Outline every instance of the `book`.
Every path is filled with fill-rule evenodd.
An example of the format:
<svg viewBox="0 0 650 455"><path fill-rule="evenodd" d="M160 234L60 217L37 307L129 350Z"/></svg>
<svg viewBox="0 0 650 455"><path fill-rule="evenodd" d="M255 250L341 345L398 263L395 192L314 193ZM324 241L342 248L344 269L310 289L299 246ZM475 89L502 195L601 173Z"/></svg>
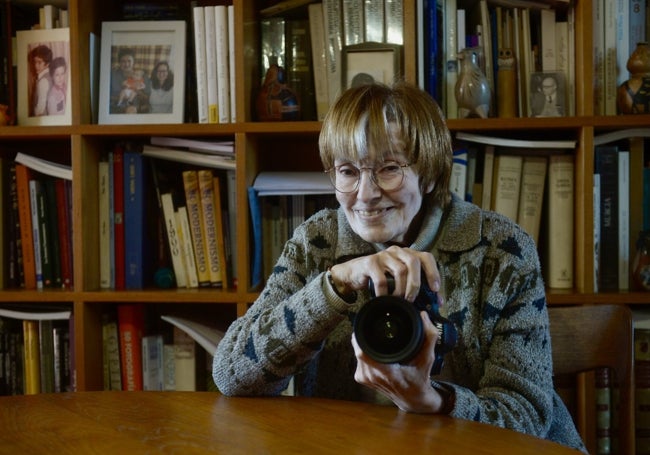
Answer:
<svg viewBox="0 0 650 455"><path fill-rule="evenodd" d="M190 228L189 234L191 237L199 285L201 287L205 287L210 285L210 278L208 258L208 249L206 243L204 228L205 222L201 202L201 195L199 185L198 172L195 170L186 170L182 172L182 176L185 194L185 200Z"/></svg>
<svg viewBox="0 0 650 455"><path fill-rule="evenodd" d="M230 121L233 123L237 122L237 108L236 85L236 81L237 77L236 72L235 33L235 20L234 5L227 5L228 25L228 42L229 72L230 94Z"/></svg>
<svg viewBox="0 0 650 455"><path fill-rule="evenodd" d="M384 23L385 25L384 4L384 0L364 0L363 4L364 6L363 10L365 37L365 42L385 42Z"/></svg>
<svg viewBox="0 0 650 455"><path fill-rule="evenodd" d="M203 140L180 137L160 136L152 136L150 140L151 145L167 148L177 149L210 154L229 156L233 157L235 152L234 145L234 141L228 140Z"/></svg>
<svg viewBox="0 0 650 455"><path fill-rule="evenodd" d="M178 205L176 211L176 217L179 241L179 245L181 246L181 251L184 259L185 269L187 280L187 287L191 288L195 288L199 286L198 272L195 259L194 248L191 235L191 230L188 212L186 205Z"/></svg>
<svg viewBox="0 0 650 455"><path fill-rule="evenodd" d="M592 6L592 15L593 69L594 76L593 81L594 98L593 99L595 115L605 115L605 31L604 27L605 21L605 0L596 0Z"/></svg>
<svg viewBox="0 0 650 455"><path fill-rule="evenodd" d="M403 0L384 0L385 8L385 41L388 43L403 45L404 37L404 9Z"/></svg>
<svg viewBox="0 0 650 455"><path fill-rule="evenodd" d="M123 178L124 186L124 252L125 270L124 285L126 289L141 289L152 282L153 273L151 256L152 252L149 222L151 212L146 194L148 164L142 154L138 151L127 148L124 153L124 174Z"/></svg>
<svg viewBox="0 0 650 455"><path fill-rule="evenodd" d="M309 172L299 171L295 172L275 171L263 171L258 174L254 181L253 185L259 196L302 194L334 194L334 189L328 176L322 172Z"/></svg>
<svg viewBox="0 0 650 455"><path fill-rule="evenodd" d="M286 35L285 39L286 47L285 51L286 67L286 79L287 83L297 94L300 105L300 116L301 120L310 121L317 120L315 99L314 76L312 61L312 52L310 32L308 19L293 19L286 21L285 28Z"/></svg>
<svg viewBox="0 0 650 455"><path fill-rule="evenodd" d="M575 149L577 144L576 140L534 140L516 139L470 133L460 131L455 134L456 139L465 141L497 146L502 147L522 148L545 149Z"/></svg>
<svg viewBox="0 0 650 455"><path fill-rule="evenodd" d="M54 393L72 391L71 374L71 355L70 332L70 325L69 321L53 321L53 327L52 332L53 338L54 370Z"/></svg>
<svg viewBox="0 0 650 455"><path fill-rule="evenodd" d="M541 49L540 47L541 61L541 68L543 72L553 72L557 70L557 51L555 35L556 29L555 25L556 23L555 10L549 9L542 9L540 13Z"/></svg>
<svg viewBox="0 0 650 455"><path fill-rule="evenodd" d="M643 453L644 448L650 447L650 313L647 309L643 309L635 307L632 311L633 317L634 343L634 369L635 391L635 424L636 446L640 453Z"/></svg>
<svg viewBox="0 0 650 455"><path fill-rule="evenodd" d="M619 242L618 211L618 147L614 145L601 145L595 147L595 172L600 175L600 268L600 279L598 287L600 291L611 291L618 290L619 283L618 278L618 246Z"/></svg>
<svg viewBox="0 0 650 455"><path fill-rule="evenodd" d="M467 183L468 154L468 150L464 147L461 147L454 150L453 153L452 168L450 180L450 188L451 192L457 195L461 200L465 200L465 196Z"/></svg>
<svg viewBox="0 0 650 455"><path fill-rule="evenodd" d="M596 432L597 454L610 454L612 443L612 415L613 411L612 402L612 387L609 368L600 368L595 371L595 390L596 412Z"/></svg>
<svg viewBox="0 0 650 455"><path fill-rule="evenodd" d="M250 285L251 289L257 289L263 283L263 241L262 210L261 203L256 189L251 185L248 189L248 202L251 220L251 229L253 241L252 244L252 250L250 263Z"/></svg>
<svg viewBox="0 0 650 455"><path fill-rule="evenodd" d="M40 362L40 393L54 393L55 368L54 353L54 322L48 319L38 321L39 358Z"/></svg>
<svg viewBox="0 0 650 455"><path fill-rule="evenodd" d="M458 104L456 100L455 88L458 77L458 60L457 55L462 49L458 49L458 37L457 0L444 0L444 35L443 33L444 42L442 47L444 53L443 60L445 65L444 68L445 91L444 102L446 119L454 119L458 118Z"/></svg>
<svg viewBox="0 0 650 455"><path fill-rule="evenodd" d="M312 61L314 81L314 93L316 105L317 119L323 121L329 108L328 82L327 73L326 45L323 18L323 10L322 3L315 3L309 5L308 9L309 25L312 50Z"/></svg>
<svg viewBox="0 0 650 455"><path fill-rule="evenodd" d="M142 352L141 347L144 328L144 308L141 304L135 303L125 303L117 305L117 314L120 354L120 363L122 378L122 390L127 391L134 391L143 390L142 357Z"/></svg>
<svg viewBox="0 0 650 455"><path fill-rule="evenodd" d="M225 334L224 329L216 324L207 324L206 321L172 315L162 315L161 319L169 323L183 331L201 346L213 357L216 353L217 347Z"/></svg>
<svg viewBox="0 0 650 455"><path fill-rule="evenodd" d="M506 216L517 223L520 194L523 162L523 156L519 155L497 154L494 159L494 164L492 188L492 201L491 206L493 210Z"/></svg>
<svg viewBox="0 0 650 455"><path fill-rule="evenodd" d="M59 231L59 223L58 214L66 215L67 207L59 207L57 203L57 190L56 186L57 180L62 180L49 177L43 179L43 194L40 202L42 206L39 215L42 225L41 229L44 239L43 247L44 251L44 263L49 263L50 271L49 281L46 279L44 284L49 287L62 288L62 279L61 256L64 233Z"/></svg>
<svg viewBox="0 0 650 455"><path fill-rule="evenodd" d="M117 290L121 290L125 289L125 236L124 213L124 148L122 144L117 144L110 153L110 158L112 173L112 221L113 239L112 250L113 260L111 264L112 271L111 275L114 280L112 287Z"/></svg>
<svg viewBox="0 0 650 455"><path fill-rule="evenodd" d="M483 153L483 189L481 201L481 208L484 210L491 210L492 189L493 173L494 164L495 148L493 145L485 145Z"/></svg>
<svg viewBox="0 0 650 455"><path fill-rule="evenodd" d="M206 67L208 123L219 123L218 89L217 72L216 41L215 10L215 6L212 5L203 7L204 12L205 34L205 63Z"/></svg>
<svg viewBox="0 0 650 455"><path fill-rule="evenodd" d="M143 382L143 390L148 391L160 391L164 390L163 379L163 351L164 347L162 334L142 336L142 360Z"/></svg>
<svg viewBox="0 0 650 455"><path fill-rule="evenodd" d="M122 377L120 357L120 347L118 323L116 314L107 312L102 314L102 345L104 373L104 390L122 391Z"/></svg>
<svg viewBox="0 0 650 455"><path fill-rule="evenodd" d="M110 193L112 189L110 181L109 161L101 159L98 163L98 213L99 221L98 225L99 231L99 270L100 288L105 289L110 289L112 283L110 258L112 245L110 235L112 220L111 221Z"/></svg>
<svg viewBox="0 0 650 455"><path fill-rule="evenodd" d="M20 152L18 152L15 157L15 161L24 165L33 170L43 174L72 181L72 171L71 166L62 164L36 157Z"/></svg>
<svg viewBox="0 0 650 455"><path fill-rule="evenodd" d="M176 284L179 287L188 287L185 260L183 253L183 247L180 241L172 193L165 193L160 195L161 201L161 209L163 213L167 238Z"/></svg>
<svg viewBox="0 0 650 455"><path fill-rule="evenodd" d="M39 336L39 322L32 320L23 320L23 341L24 363L24 393L27 395L41 393L40 365Z"/></svg>
<svg viewBox="0 0 650 455"><path fill-rule="evenodd" d="M215 27L217 86L218 123L231 123L230 106L230 93L231 89L230 82L229 59L229 41L228 14L226 5L217 5L214 7L215 19Z"/></svg>
<svg viewBox="0 0 650 455"><path fill-rule="evenodd" d="M630 290L630 243L635 243L630 241L630 151L626 149L620 149L618 152L618 212L616 215L618 218L618 254L617 260L618 268L618 290Z"/></svg>
<svg viewBox="0 0 650 455"><path fill-rule="evenodd" d="M214 200L214 207L215 215L217 252L220 263L222 287L224 289L230 288L228 260L228 256L226 247L227 243L226 237L226 220L228 217L228 213L222 210L222 199L221 180L218 176L214 176L212 180Z"/></svg>
<svg viewBox="0 0 650 455"><path fill-rule="evenodd" d="M70 309L58 306L42 305L8 304L2 304L0 307L0 317L22 320L30 320L34 321L49 320L68 320L72 317L72 312Z"/></svg>
<svg viewBox="0 0 650 455"><path fill-rule="evenodd" d="M221 241L223 240L222 229L218 229L221 219L221 213L216 211L212 170L202 169L197 170L200 205L202 216L203 236L206 248L207 267L210 287L224 287L223 272L225 269L225 263L223 253L223 249L218 248L219 239L217 231L221 231Z"/></svg>
<svg viewBox="0 0 650 455"><path fill-rule="evenodd" d="M616 38L616 16L616 5L619 0L604 0L604 14L603 18L604 22L604 51L603 55L604 67L604 79L603 83L604 103L604 115L616 115L617 63Z"/></svg>
<svg viewBox="0 0 650 455"><path fill-rule="evenodd" d="M43 233L41 227L41 222L39 218L39 199L42 195L41 181L35 178L33 178L28 181L29 187L31 217L32 236L34 255L36 289L42 290L44 286L43 257Z"/></svg>
<svg viewBox="0 0 650 455"><path fill-rule="evenodd" d="M28 167L21 164L16 164L15 169L17 200L20 230L20 245L22 256L23 276L25 289L37 289L35 255L31 209L29 182L32 172Z"/></svg>
<svg viewBox="0 0 650 455"><path fill-rule="evenodd" d="M365 40L364 7L364 0L342 0L343 45L346 46L363 43ZM313 4L308 7L311 8Z"/></svg>
<svg viewBox="0 0 650 455"><path fill-rule="evenodd" d="M574 169L575 165L573 155L567 154L554 154L549 156L548 172L548 196L546 204L547 215L545 220L546 242L545 269L545 281L550 288L565 289L572 289L574 284L574 268L573 264L574 244L573 234L574 230L574 191L575 184Z"/></svg>
<svg viewBox="0 0 650 455"><path fill-rule="evenodd" d="M213 154L208 154L200 152L195 152L183 150L177 150L164 147L159 147L145 144L142 150L142 154L149 157L173 161L200 166L221 169L235 169L235 161L234 157L224 156Z"/></svg>
<svg viewBox="0 0 650 455"><path fill-rule="evenodd" d="M74 282L74 276L72 242L72 188L71 181L56 178L55 183L57 224L60 243L61 284L61 287L65 289L72 289Z"/></svg>
<svg viewBox="0 0 650 455"><path fill-rule="evenodd" d="M194 43L194 55L195 65L197 101L197 113L198 123L208 123L207 71L206 56L206 32L205 25L204 8L200 6L192 6L192 19Z"/></svg>
<svg viewBox="0 0 650 455"><path fill-rule="evenodd" d="M174 357L174 367L175 375L174 380L175 386L175 390L180 391L197 391L197 356L196 343L190 335L175 325L173 331Z"/></svg>
<svg viewBox="0 0 650 455"><path fill-rule="evenodd" d="M332 105L341 92L341 83L342 71L341 67L342 31L342 15L340 5L340 0L322 0L323 16L323 20L326 42L327 55L326 55L329 104Z"/></svg>
<svg viewBox="0 0 650 455"><path fill-rule="evenodd" d="M522 171L520 198L517 219L517 223L532 237L536 244L538 243L540 225L542 217L543 204L543 200L545 188L547 165L548 158L544 156L525 156L523 160Z"/></svg>

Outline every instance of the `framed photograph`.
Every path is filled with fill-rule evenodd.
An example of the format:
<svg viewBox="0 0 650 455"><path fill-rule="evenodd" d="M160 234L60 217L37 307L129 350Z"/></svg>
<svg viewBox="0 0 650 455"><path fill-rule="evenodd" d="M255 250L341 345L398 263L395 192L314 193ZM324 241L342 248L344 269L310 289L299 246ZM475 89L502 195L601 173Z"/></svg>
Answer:
<svg viewBox="0 0 650 455"><path fill-rule="evenodd" d="M566 116L566 107L567 103L566 96L566 84L564 72L537 72L531 74L530 83L530 117L559 117Z"/></svg>
<svg viewBox="0 0 650 455"><path fill-rule="evenodd" d="M351 87L374 81L389 84L398 78L402 77L402 46L393 44L383 43L368 42L354 45L346 46L342 49L341 59L342 63L342 74L341 89L344 90Z"/></svg>
<svg viewBox="0 0 650 455"><path fill-rule="evenodd" d="M56 29L16 31L17 80L17 117L19 125L71 125L71 106L69 93L70 81L70 35L68 27Z"/></svg>
<svg viewBox="0 0 650 455"><path fill-rule="evenodd" d="M182 123L184 118L184 106L186 35L186 21L122 21L120 22L103 22L100 55L100 74L98 123L103 124L141 124Z"/></svg>

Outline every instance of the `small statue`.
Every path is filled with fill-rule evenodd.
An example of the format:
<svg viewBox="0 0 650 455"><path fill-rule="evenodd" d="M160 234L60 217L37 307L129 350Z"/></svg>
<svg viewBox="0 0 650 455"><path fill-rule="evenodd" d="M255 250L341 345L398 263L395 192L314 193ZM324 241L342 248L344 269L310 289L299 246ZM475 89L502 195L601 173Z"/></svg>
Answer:
<svg viewBox="0 0 650 455"><path fill-rule="evenodd" d="M256 106L259 121L277 121L300 120L300 107L296 93L289 87L285 83L285 70L276 64L272 64L266 72L264 83L258 96Z"/></svg>
<svg viewBox="0 0 650 455"><path fill-rule="evenodd" d="M645 114L650 113L650 46L645 42L639 42L634 51L630 56L626 66L630 74L630 78L619 86L617 92L617 109L619 114Z"/></svg>
<svg viewBox="0 0 650 455"><path fill-rule="evenodd" d="M465 48L458 56L461 65L459 75L455 87L455 94L458 104L460 118L475 117L484 118L488 118L490 110L491 92L487 79L478 65L477 49L472 48Z"/></svg>

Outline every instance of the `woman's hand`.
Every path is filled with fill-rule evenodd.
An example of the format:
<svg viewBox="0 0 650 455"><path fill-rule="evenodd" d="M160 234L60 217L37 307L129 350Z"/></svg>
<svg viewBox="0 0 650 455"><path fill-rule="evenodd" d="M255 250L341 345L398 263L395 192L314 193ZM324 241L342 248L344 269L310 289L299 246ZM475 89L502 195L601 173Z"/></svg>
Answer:
<svg viewBox="0 0 650 455"><path fill-rule="evenodd" d="M360 290L367 289L370 278L374 285L375 295L379 296L388 294L388 282L386 274L394 278L394 287L393 295L404 297L407 301L413 301L418 294L420 288L422 276L425 276L432 291L436 292L440 291L440 275L434 257L430 253L417 251L409 248L392 246L387 249L371 255L359 257L346 262L332 266L330 272L333 282L340 294L344 295Z"/></svg>
<svg viewBox="0 0 650 455"><path fill-rule="evenodd" d="M431 385L430 374L435 358L435 348L438 337L438 332L425 311L419 314L423 321L425 340L421 349L414 359L406 364L384 364L374 361L361 350L353 333L352 342L357 360L357 366L354 377L357 382L381 393L390 399L403 411L419 413L438 413L445 407L444 399Z"/></svg>

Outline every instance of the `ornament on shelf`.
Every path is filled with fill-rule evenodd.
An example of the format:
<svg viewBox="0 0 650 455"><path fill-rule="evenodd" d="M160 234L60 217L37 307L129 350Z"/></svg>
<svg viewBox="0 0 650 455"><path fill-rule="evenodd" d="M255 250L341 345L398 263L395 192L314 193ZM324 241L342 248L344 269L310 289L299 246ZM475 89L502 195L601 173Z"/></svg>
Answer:
<svg viewBox="0 0 650 455"><path fill-rule="evenodd" d="M617 109L619 114L645 114L650 113L650 45L646 42L639 42L627 61L626 67L630 74L630 78L619 86L617 92Z"/></svg>
<svg viewBox="0 0 650 455"><path fill-rule="evenodd" d="M286 74L284 68L273 63L266 72L265 79L257 99L256 108L259 121L277 121L300 120L300 107L296 93L290 87L285 84L285 80Z"/></svg>
<svg viewBox="0 0 650 455"><path fill-rule="evenodd" d="M455 87L455 94L458 105L460 118L474 117L487 118L490 111L491 93L489 85L486 77L480 68L478 62L478 56L479 50L476 48L467 48L459 53L458 57L460 61L460 70Z"/></svg>

